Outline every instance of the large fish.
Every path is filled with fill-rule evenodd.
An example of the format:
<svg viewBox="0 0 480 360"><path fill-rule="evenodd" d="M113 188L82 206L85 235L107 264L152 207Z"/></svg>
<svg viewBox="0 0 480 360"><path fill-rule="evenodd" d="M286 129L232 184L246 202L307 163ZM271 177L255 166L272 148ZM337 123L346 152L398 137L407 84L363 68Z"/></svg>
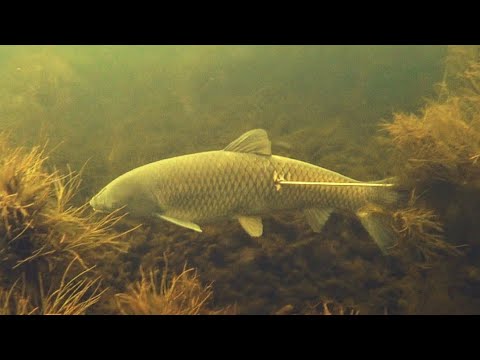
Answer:
<svg viewBox="0 0 480 360"><path fill-rule="evenodd" d="M308 223L315 232L320 232L332 211L338 209L354 212L383 252L395 245L395 234L382 212L365 210L367 204L383 207L392 207L399 201L399 193L386 183L378 182L359 182L335 172L304 162L272 154L270 141L265 130L257 129L245 133L222 150L197 153L165 159L136 168L116 178L91 199L90 204L96 211L112 211L123 206L131 216L143 218L159 218L196 231L202 232L200 225L228 219L237 219L246 232L253 237L260 237L264 231L261 216L280 210L295 209L304 211Z"/></svg>

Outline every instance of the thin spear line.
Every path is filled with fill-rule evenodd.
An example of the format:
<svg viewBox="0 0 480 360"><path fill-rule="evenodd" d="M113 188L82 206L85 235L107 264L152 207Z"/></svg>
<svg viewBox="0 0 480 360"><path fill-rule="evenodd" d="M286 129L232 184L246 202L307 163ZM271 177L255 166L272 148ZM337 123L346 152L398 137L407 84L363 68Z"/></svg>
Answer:
<svg viewBox="0 0 480 360"><path fill-rule="evenodd" d="M275 183L281 185L312 185L335 186L349 186L372 187L391 187L395 185L393 184L371 183L363 183L331 182L312 182L298 181L276 180Z"/></svg>

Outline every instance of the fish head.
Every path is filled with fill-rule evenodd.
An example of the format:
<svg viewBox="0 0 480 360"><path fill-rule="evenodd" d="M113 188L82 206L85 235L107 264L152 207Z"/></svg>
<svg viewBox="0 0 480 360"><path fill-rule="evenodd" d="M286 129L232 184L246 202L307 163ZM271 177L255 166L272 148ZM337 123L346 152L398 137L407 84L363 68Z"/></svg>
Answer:
<svg viewBox="0 0 480 360"><path fill-rule="evenodd" d="M92 207L94 211L99 212L111 212L117 209L122 207L119 197L115 196L111 186L107 185L94 196L89 202L90 206Z"/></svg>
<svg viewBox="0 0 480 360"><path fill-rule="evenodd" d="M108 213L119 209L123 209L131 215L141 217L148 216L158 210L157 204L151 193L147 189L141 182L129 177L121 176L107 185L92 198L89 203L94 211Z"/></svg>

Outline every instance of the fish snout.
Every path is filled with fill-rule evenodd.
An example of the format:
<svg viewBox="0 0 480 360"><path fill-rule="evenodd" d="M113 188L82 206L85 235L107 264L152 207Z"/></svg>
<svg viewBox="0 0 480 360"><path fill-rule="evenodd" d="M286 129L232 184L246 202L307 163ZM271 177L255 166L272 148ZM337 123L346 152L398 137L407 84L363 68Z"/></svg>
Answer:
<svg viewBox="0 0 480 360"><path fill-rule="evenodd" d="M104 209L105 205L106 205L105 200L106 200L105 195L101 195L105 192L106 188L106 187L99 192L95 195L93 196L89 202L89 204L93 209L94 211L98 212Z"/></svg>
<svg viewBox="0 0 480 360"><path fill-rule="evenodd" d="M96 208L98 207L96 199L96 196L94 196L89 202L89 204L95 212L96 210L97 212Z"/></svg>

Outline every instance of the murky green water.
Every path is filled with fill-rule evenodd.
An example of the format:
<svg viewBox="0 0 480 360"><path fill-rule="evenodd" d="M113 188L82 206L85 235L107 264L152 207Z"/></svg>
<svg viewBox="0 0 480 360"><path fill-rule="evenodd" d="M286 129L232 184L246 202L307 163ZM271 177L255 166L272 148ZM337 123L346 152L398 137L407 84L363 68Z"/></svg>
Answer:
<svg viewBox="0 0 480 360"><path fill-rule="evenodd" d="M48 139L50 148L59 145L50 155L49 164L61 169L79 169L87 162L82 177L83 183L76 203L83 203L110 181L128 170L156 160L200 151L221 149L244 132L256 128L266 129L272 142L273 153L310 162L360 180L375 180L392 175L393 162L378 140L380 122L391 119L394 112L419 112L426 98L435 98L434 85L443 79L447 46L2 46L0 50L0 127L8 131L16 146L42 145ZM273 313L287 304L304 309L307 304L326 298L352 306L359 305L362 313L422 313L429 312L454 313L455 303L452 299L446 306L442 296L448 292L448 284L439 289L423 288L421 274L409 275L396 261L382 256L355 219L335 214L323 233L315 237L301 217L281 214L265 220L265 236L258 240L248 238L236 222L209 226L202 236L193 235L186 230L168 224L155 226L153 233L140 236L129 253L116 261L123 266L122 275L107 279L120 290L136 278L140 265L163 267L163 253L168 252L172 268L179 269L186 262L197 269L204 282L214 281L214 303L219 306L237 303L241 313ZM476 295L467 296L468 312L476 312ZM417 288L429 294L420 301L416 297ZM433 306L417 305L429 301Z"/></svg>

